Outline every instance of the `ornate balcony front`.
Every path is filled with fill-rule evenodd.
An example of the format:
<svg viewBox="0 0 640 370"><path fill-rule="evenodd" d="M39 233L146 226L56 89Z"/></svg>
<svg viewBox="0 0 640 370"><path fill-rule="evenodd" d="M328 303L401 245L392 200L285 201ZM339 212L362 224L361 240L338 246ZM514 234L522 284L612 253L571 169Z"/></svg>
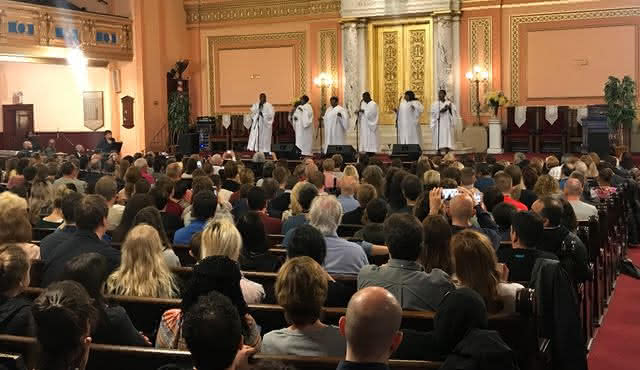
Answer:
<svg viewBox="0 0 640 370"><path fill-rule="evenodd" d="M133 57L132 40L132 21L127 18L65 9L46 6L40 6L6 0L0 0L0 56L54 59L66 58L71 49L81 49L86 57L91 60L107 62L111 60L131 61Z"/></svg>

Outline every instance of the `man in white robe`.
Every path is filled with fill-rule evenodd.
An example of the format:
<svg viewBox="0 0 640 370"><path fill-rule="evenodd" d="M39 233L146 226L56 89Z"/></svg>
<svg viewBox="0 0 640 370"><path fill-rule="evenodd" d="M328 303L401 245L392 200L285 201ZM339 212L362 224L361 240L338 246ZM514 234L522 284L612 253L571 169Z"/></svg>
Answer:
<svg viewBox="0 0 640 370"><path fill-rule="evenodd" d="M300 98L300 104L295 109L293 113L291 122L295 132L295 144L301 151L303 156L312 156L313 128L313 109L309 101L309 97L305 95Z"/></svg>
<svg viewBox="0 0 640 370"><path fill-rule="evenodd" d="M261 93L259 97L259 102L253 104L250 111L251 115L251 123L250 134L248 142L247 150L257 152L271 152L272 129L274 117L274 110L272 105L267 102L266 95L267 94Z"/></svg>
<svg viewBox="0 0 640 370"><path fill-rule="evenodd" d="M424 108L421 102L416 99L415 94L411 91L407 91L404 96L397 111L398 127L398 144L422 144L422 133L419 120Z"/></svg>
<svg viewBox="0 0 640 370"><path fill-rule="evenodd" d="M338 98L334 96L330 100L330 106L326 111L323 119L325 140L323 147L323 153L326 153L329 145L344 145L346 132L349 128L348 113L342 106L338 105Z"/></svg>
<svg viewBox="0 0 640 370"><path fill-rule="evenodd" d="M362 101L360 105L358 125L359 133L359 144L358 151L363 152L376 153L378 150L378 143L377 132L379 115L378 117L378 106L371 98L369 92L365 92L362 97Z"/></svg>
<svg viewBox="0 0 640 370"><path fill-rule="evenodd" d="M434 102L431 107L431 118L432 138L434 149L438 151L441 149L453 149L454 145L453 135L455 128L455 118L457 115L457 111L455 106L446 96L446 91L440 89L438 96L438 101Z"/></svg>

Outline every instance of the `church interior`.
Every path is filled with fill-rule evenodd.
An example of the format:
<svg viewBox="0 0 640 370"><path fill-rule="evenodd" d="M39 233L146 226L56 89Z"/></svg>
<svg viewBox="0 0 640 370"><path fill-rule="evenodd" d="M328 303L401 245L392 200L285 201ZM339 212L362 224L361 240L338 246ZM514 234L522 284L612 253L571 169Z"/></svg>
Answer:
<svg viewBox="0 0 640 370"><path fill-rule="evenodd" d="M633 90L640 77L640 0L0 0L0 157L14 156L27 138L43 147L53 138L57 152L72 153L79 145L93 151L108 130L119 143L122 156L150 152L212 155L232 151L247 161L255 152L247 149L251 128L251 109L263 92L274 110L270 144L282 152L298 141L292 120L301 96L307 96L313 113L311 156L320 160L327 140L322 118L334 96L350 118L342 143L351 150L372 152L387 165L398 151L413 151L395 144L419 144L415 157L440 154L440 137L434 137L434 107L442 90L455 109L451 114L449 149L456 155L491 155L499 161L512 161L515 153L525 153L528 160L583 155L593 152L616 156L629 152L636 164L640 162L640 119L637 93L626 104L633 117L613 128L607 87L614 81ZM640 361L637 346L640 335L640 310L628 307L640 300L637 280L617 280L616 256L628 243L623 211L608 217L611 230L600 228L605 240L592 253L602 254L600 279L580 287L582 328L588 341L588 367L594 370L633 369ZM561 369L546 358L531 328L490 316L489 328L508 333L506 343L530 350L520 369ZM367 91L378 108L376 150L359 150L361 124L357 115ZM401 142L398 131L398 110L409 89L425 109L417 116L418 136ZM94 355L113 364L121 353L146 365L158 363L158 359L189 360L189 352L123 352L98 346ZM391 369L438 368L443 364L427 361L395 361ZM296 359L289 362L299 369L334 369L336 364ZM421 312L401 320L423 326ZM0 347L21 345L0 336ZM124 300L122 304L136 308L143 303ZM172 307L169 301L157 301L158 307ZM336 310L325 314L338 320ZM253 273L252 279L262 279L260 273ZM599 234L592 229L591 239Z"/></svg>

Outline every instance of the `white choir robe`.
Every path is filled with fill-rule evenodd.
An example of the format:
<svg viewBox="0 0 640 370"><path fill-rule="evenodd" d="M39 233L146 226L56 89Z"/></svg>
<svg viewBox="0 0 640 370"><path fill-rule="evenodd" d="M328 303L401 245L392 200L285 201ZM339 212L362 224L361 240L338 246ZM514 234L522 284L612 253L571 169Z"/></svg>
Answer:
<svg viewBox="0 0 640 370"><path fill-rule="evenodd" d="M301 151L303 155L308 156L312 155L313 129L313 107L308 103L303 105L298 106L293 114L291 122L295 132L295 144Z"/></svg>
<svg viewBox="0 0 640 370"><path fill-rule="evenodd" d="M344 145L346 132L350 128L347 110L339 105L335 107L329 106L325 113L323 121L324 127L324 139L323 152L325 154L329 145ZM337 116L340 112L341 117Z"/></svg>
<svg viewBox="0 0 640 370"><path fill-rule="evenodd" d="M257 152L271 152L272 129L274 118L274 111L273 106L269 103L263 104L262 111L262 116L260 116L260 102L253 104L250 111L251 115L251 124L250 133L248 141L247 150Z"/></svg>
<svg viewBox="0 0 640 370"><path fill-rule="evenodd" d="M453 137L455 126L455 118L457 115L457 111L455 105L449 101L442 102L438 100L431 105L431 117L432 139L433 145L436 150L443 148L453 149L454 145ZM451 113L449 112L442 113L439 111L449 105L451 106Z"/></svg>
<svg viewBox="0 0 640 370"><path fill-rule="evenodd" d="M378 151L378 143L377 132L379 115L378 117L378 106L373 100L368 103L362 101L360 108L365 112L360 113L359 122L359 145L358 152L370 152L374 153Z"/></svg>
<svg viewBox="0 0 640 370"><path fill-rule="evenodd" d="M417 100L415 100L408 102L403 99L400 104L398 111L398 142L401 144L415 144L422 145L422 133L419 121L420 117L424 110L422 103Z"/></svg>

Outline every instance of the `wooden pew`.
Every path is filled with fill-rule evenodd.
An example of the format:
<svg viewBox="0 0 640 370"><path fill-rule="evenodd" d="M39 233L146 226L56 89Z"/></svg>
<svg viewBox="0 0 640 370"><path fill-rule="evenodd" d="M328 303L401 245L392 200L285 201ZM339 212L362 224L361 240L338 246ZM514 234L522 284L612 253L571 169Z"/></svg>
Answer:
<svg viewBox="0 0 640 370"><path fill-rule="evenodd" d="M54 232L58 229L54 228L38 228L34 227L33 229L32 227L32 239L36 241L40 241L41 240L45 237Z"/></svg>
<svg viewBox="0 0 640 370"><path fill-rule="evenodd" d="M345 238L346 237L353 237L356 232L362 229L363 225L357 224L340 224L338 227L337 232L338 236Z"/></svg>
<svg viewBox="0 0 640 370"><path fill-rule="evenodd" d="M166 364L191 364L191 354L186 351L162 350L153 348L92 344L87 369L92 370L112 369L133 370L155 370ZM340 358L318 357L279 356L259 354L253 357L254 361L275 361L290 365L300 370L314 369L319 370L335 370ZM29 368L36 366L34 354L36 343L35 338L0 335L0 345L3 353L22 353L28 358ZM421 369L439 369L443 363L427 361L413 361L391 360L389 364L391 369L398 370Z"/></svg>

